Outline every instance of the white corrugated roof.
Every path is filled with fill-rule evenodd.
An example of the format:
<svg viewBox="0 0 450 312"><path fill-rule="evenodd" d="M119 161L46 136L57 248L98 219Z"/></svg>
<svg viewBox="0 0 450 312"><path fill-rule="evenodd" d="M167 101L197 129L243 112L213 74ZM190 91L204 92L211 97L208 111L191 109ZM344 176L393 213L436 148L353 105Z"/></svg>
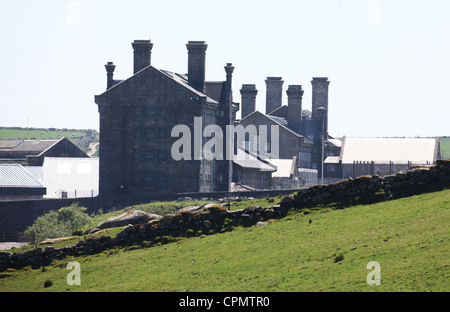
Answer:
<svg viewBox="0 0 450 312"><path fill-rule="evenodd" d="M339 139L330 139L329 137L328 141L332 144L337 147L341 147L342 145L342 141Z"/></svg>
<svg viewBox="0 0 450 312"><path fill-rule="evenodd" d="M391 161L395 163L405 163L409 162L416 164L434 163L436 159L436 150L438 142L435 138L345 138L342 147L341 155L342 157L342 163L353 163L353 161L365 161L369 162L373 161L377 163L388 163Z"/></svg>
<svg viewBox="0 0 450 312"><path fill-rule="evenodd" d="M277 171L273 173L272 172L272 177L282 178L285 177L290 177L292 169L293 163L293 159L267 159L268 162L277 167Z"/></svg>
<svg viewBox="0 0 450 312"><path fill-rule="evenodd" d="M258 169L262 171L277 171L276 167L260 160L256 157L251 154L246 152L239 147L237 150L237 154L233 155L233 162L240 166L244 168L251 168Z"/></svg>
<svg viewBox="0 0 450 312"><path fill-rule="evenodd" d="M99 158L67 158L45 157L42 169L42 183L47 189L47 193L46 197L60 197L62 191L68 192L68 197L72 197L76 189L77 197L89 197L93 194L95 197L98 193L99 173Z"/></svg>
<svg viewBox="0 0 450 312"><path fill-rule="evenodd" d="M43 186L39 181L20 164L0 164L0 187L18 187L31 188L38 187L42 188Z"/></svg>
<svg viewBox="0 0 450 312"><path fill-rule="evenodd" d="M333 163L336 164L334 163L339 163L339 161L340 157L338 156L327 156L327 157L324 162L325 163L331 163L329 164Z"/></svg>

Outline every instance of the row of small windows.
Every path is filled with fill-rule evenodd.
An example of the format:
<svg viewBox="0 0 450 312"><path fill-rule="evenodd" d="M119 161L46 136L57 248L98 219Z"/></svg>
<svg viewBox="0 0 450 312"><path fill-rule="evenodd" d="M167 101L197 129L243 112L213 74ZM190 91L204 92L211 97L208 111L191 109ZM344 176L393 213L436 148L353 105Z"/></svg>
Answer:
<svg viewBox="0 0 450 312"><path fill-rule="evenodd" d="M148 140L163 139L161 140L167 139L167 130L165 127L153 128L155 127L144 128L140 127L136 127L134 130L133 137L136 139L144 139Z"/></svg>
<svg viewBox="0 0 450 312"><path fill-rule="evenodd" d="M133 175L133 183L136 184L141 184L150 186L153 185L165 185L166 183L166 174L162 172L154 173L156 172L135 172Z"/></svg>
<svg viewBox="0 0 450 312"><path fill-rule="evenodd" d="M147 105L136 105L134 108L134 113L135 117L165 117L166 115L166 107L164 106L159 106L155 104L149 104Z"/></svg>
<svg viewBox="0 0 450 312"><path fill-rule="evenodd" d="M153 161L165 161L167 157L167 151L162 149L158 150L134 150L133 153L133 159L135 162L146 161L150 162Z"/></svg>

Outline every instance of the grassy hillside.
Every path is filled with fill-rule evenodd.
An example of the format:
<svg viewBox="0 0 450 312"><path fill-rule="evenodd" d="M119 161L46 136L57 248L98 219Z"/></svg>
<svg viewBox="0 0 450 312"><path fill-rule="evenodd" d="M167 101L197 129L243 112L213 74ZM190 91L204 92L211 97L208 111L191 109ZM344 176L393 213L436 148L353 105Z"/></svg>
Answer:
<svg viewBox="0 0 450 312"><path fill-rule="evenodd" d="M6 127L4 128L0 128L0 139L61 139L63 136L72 141L75 145L79 146L82 150L87 151L89 150L89 144L92 142L98 142L98 133L93 130L79 130L71 129L39 128L28 128L12 127L10 128Z"/></svg>
<svg viewBox="0 0 450 312"><path fill-rule="evenodd" d="M345 209L310 213L298 212L278 220L270 220L267 225L242 228L227 233L180 239L169 244L152 247L130 246L126 249L119 248L98 254L55 261L44 270L27 268L20 270L9 269L0 276L0 291L214 291L241 291L246 292L263 291L449 291L450 268L448 230L450 219L450 189L376 204L350 207ZM69 286L66 282L68 271L65 266L71 259L81 263L81 286ZM369 286L366 281L367 274L372 270L365 269L369 261L378 261L381 266L381 286ZM45 289L43 283L50 279L54 285Z"/></svg>
<svg viewBox="0 0 450 312"><path fill-rule="evenodd" d="M446 137L444 138L440 138L440 143L441 153L442 157L446 159L450 159L450 137Z"/></svg>

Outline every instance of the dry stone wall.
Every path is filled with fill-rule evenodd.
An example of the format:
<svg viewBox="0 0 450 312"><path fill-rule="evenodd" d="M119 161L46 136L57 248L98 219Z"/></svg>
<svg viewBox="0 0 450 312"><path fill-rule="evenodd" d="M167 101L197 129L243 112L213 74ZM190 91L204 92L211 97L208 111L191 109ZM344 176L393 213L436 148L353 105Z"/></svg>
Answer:
<svg viewBox="0 0 450 312"><path fill-rule="evenodd" d="M346 180L336 183L324 185L317 185L306 189L300 190L293 195L287 196L280 202L285 206L302 208L328 202L353 199L364 196L369 197L381 192L380 199L392 199L429 191L434 191L445 188L450 186L450 161L446 160L438 160L437 165L428 167L415 168L399 172L392 175L382 177L377 175L371 176L368 175Z"/></svg>
<svg viewBox="0 0 450 312"><path fill-rule="evenodd" d="M211 207L198 211L183 211L141 224L129 226L112 238L108 236L92 237L72 245L61 248L48 247L20 253L0 252L0 272L8 268L19 268L30 265L34 268L50 263L54 259L61 259L67 256L73 256L94 253L116 246L124 246L145 240L150 240L163 236L195 229L202 229L206 233L218 225L223 225L225 221L235 224L253 225L260 221L284 217L291 208L300 209L330 201L336 201L366 195L372 195L381 190L386 198L395 198L419 192L436 190L450 187L450 161L439 160L436 166L412 169L389 176L363 176L333 184L313 186L307 189L300 190L293 195L286 196L276 205L266 208L255 206L239 210L229 211L225 208L217 207Z"/></svg>

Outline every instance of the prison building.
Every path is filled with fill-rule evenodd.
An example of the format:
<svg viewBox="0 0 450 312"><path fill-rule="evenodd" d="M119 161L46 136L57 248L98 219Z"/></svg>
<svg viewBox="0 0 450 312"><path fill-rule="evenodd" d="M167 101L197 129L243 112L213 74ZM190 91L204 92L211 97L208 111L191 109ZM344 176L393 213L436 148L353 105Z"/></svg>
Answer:
<svg viewBox="0 0 450 312"><path fill-rule="evenodd" d="M223 129L228 125L232 125L239 105L232 100L232 78L234 67L231 63L224 63L224 81L206 81L205 76L207 44L203 41L189 41L186 45L188 54L187 75L159 68L153 65L151 54L153 43L149 40L136 40L131 44L134 52L133 67L133 75L125 80L116 80L114 76L115 64L109 61L105 66L107 74L106 91L94 97L100 114L99 186L99 196L120 195L130 195L161 196L183 192L228 191L231 183L232 169L232 159L227 160L225 148L222 159L204 160L196 160L195 153L199 153L198 146L194 146L194 118L201 118L201 133L209 125L217 125ZM179 133L172 133L172 129L179 124L191 130L191 159L175 160L171 155L171 148L178 139ZM202 146L209 138L202 138Z"/></svg>

